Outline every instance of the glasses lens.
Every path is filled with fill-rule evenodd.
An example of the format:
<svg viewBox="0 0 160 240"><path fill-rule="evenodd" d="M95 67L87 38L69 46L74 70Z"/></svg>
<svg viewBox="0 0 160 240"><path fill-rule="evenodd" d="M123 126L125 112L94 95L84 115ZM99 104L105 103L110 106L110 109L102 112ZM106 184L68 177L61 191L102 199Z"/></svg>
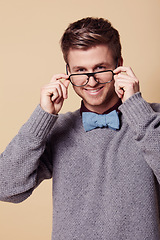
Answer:
<svg viewBox="0 0 160 240"><path fill-rule="evenodd" d="M78 86L82 86L86 85L88 78L88 76L84 74L85 75L81 74L83 75L78 74L76 75L72 75L71 74L70 79L73 85Z"/></svg>
<svg viewBox="0 0 160 240"><path fill-rule="evenodd" d="M113 77L113 72L110 70L107 71L99 72L91 74L92 75L87 76L87 74L72 74L70 75L70 79L73 85L78 86L85 86L87 84L90 77L90 76L94 77L95 81L96 81L101 84L104 84L112 81Z"/></svg>
<svg viewBox="0 0 160 240"><path fill-rule="evenodd" d="M106 83L112 81L113 77L113 75L112 71L107 71L105 72L100 72L95 74L95 78L97 82L102 83Z"/></svg>

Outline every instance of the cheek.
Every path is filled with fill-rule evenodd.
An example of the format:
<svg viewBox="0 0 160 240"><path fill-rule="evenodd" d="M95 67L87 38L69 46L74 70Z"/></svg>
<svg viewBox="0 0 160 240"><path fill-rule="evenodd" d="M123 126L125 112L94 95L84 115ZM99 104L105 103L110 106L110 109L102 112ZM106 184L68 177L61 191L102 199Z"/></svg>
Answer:
<svg viewBox="0 0 160 240"><path fill-rule="evenodd" d="M73 86L73 89L77 95L81 96L81 87L79 87Z"/></svg>
<svg viewBox="0 0 160 240"><path fill-rule="evenodd" d="M107 90L110 91L114 91L115 89L114 85L114 81L111 82L105 85L106 92Z"/></svg>
<svg viewBox="0 0 160 240"><path fill-rule="evenodd" d="M77 93L77 87L73 86L73 90Z"/></svg>

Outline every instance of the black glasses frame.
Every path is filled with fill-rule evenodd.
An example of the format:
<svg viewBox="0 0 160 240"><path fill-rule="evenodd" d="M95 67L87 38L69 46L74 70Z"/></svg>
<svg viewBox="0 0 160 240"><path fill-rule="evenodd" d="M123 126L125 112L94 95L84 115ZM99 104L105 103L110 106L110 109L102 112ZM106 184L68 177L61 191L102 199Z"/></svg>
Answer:
<svg viewBox="0 0 160 240"><path fill-rule="evenodd" d="M105 71L101 71L90 73L85 73L75 74L71 74L68 79L71 83L74 87L75 86L79 87L87 85L89 81L90 77L94 77L94 79L97 83L101 84L105 84L109 83L113 80L113 76L116 74L111 70L103 70ZM101 83L96 79L95 74L101 73L105 73L103 72L111 72L112 74L112 79L111 80L107 82ZM73 83L70 77L75 76L80 76L81 75L86 75L88 78L85 84L81 85L77 85Z"/></svg>
<svg viewBox="0 0 160 240"><path fill-rule="evenodd" d="M114 70L103 70L105 71L101 71L90 73L86 73L74 74L70 74L70 75L68 79L71 83L73 86L82 87L88 84L89 80L89 79L91 76L95 78L94 79L97 83L102 84L106 84L111 82L112 80L113 82L113 78L115 74L116 75L113 71ZM104 83L101 83L93 76L98 73L102 73L104 72L112 72L112 79L109 81ZM76 75L87 75L88 78L86 83L82 85L77 85L72 82L70 78L72 76L76 76L74 75L78 76ZM68 76L68 67L69 67L67 63L66 66L66 72ZM115 68L117 68L118 64L118 59L117 59Z"/></svg>

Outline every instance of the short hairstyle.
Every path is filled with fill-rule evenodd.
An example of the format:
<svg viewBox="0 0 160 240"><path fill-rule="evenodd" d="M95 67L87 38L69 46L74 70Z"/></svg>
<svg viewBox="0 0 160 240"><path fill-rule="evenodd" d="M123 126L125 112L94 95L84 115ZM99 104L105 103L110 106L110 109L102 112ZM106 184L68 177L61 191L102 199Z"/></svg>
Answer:
<svg viewBox="0 0 160 240"><path fill-rule="evenodd" d="M70 49L79 49L86 50L97 45L102 45L100 44L106 45L111 49L113 56L114 60L116 61L121 58L121 48L120 37L118 31L114 28L112 27L111 23L107 20L103 18L99 18L87 17L72 23L71 23L65 31L62 37L60 42L63 55L65 62L68 63L68 54Z"/></svg>

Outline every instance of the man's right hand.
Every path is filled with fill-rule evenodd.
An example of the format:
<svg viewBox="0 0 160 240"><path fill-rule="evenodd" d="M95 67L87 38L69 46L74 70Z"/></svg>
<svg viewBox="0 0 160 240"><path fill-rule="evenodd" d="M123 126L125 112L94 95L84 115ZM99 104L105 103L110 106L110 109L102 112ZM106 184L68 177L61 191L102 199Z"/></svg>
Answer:
<svg viewBox="0 0 160 240"><path fill-rule="evenodd" d="M51 114L58 114L62 107L65 98L66 100L68 96L68 88L70 81L68 80L69 76L65 74L58 74L53 76L49 84L45 85L41 90L40 100L40 104L43 110ZM63 82L60 80L64 79L64 81Z"/></svg>

